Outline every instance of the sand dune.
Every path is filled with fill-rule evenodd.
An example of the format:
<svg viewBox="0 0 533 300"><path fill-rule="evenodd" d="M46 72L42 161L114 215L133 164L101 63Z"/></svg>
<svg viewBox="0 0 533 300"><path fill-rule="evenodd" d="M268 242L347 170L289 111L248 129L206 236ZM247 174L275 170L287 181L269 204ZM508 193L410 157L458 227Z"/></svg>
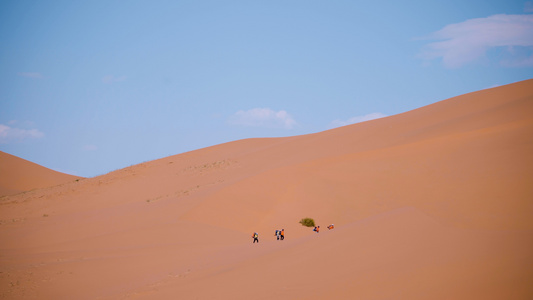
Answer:
<svg viewBox="0 0 533 300"><path fill-rule="evenodd" d="M533 184L533 79L456 97L398 115L308 135L280 138L240 140L137 165L94 178L89 178L1 198L0 253L0 299L531 299L533 295ZM297 222L304 217L313 217L323 229L318 235ZM273 230L285 228L286 241L276 241ZM260 235L260 244L252 244L251 234L256 230ZM324 227L335 222L336 229L329 231Z"/></svg>
<svg viewBox="0 0 533 300"><path fill-rule="evenodd" d="M0 196L11 195L25 191L57 185L78 179L82 178L54 171L36 164L9 154L0 151Z"/></svg>

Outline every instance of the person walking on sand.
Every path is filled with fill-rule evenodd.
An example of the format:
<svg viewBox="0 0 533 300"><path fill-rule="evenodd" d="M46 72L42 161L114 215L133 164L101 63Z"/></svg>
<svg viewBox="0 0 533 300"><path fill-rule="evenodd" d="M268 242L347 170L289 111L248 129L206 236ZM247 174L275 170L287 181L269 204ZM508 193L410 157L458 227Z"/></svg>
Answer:
<svg viewBox="0 0 533 300"><path fill-rule="evenodd" d="M281 240L284 240L284 229L283 229L279 232Z"/></svg>
<svg viewBox="0 0 533 300"><path fill-rule="evenodd" d="M319 233L320 229L320 226L316 226L313 230L314 231L317 233Z"/></svg>
<svg viewBox="0 0 533 300"><path fill-rule="evenodd" d="M257 243L259 242L258 237L258 233L256 232L255 231L252 237L253 237L253 243L257 242Z"/></svg>
<svg viewBox="0 0 533 300"><path fill-rule="evenodd" d="M275 235L278 241L280 238L280 232L281 231L277 230L275 231Z"/></svg>

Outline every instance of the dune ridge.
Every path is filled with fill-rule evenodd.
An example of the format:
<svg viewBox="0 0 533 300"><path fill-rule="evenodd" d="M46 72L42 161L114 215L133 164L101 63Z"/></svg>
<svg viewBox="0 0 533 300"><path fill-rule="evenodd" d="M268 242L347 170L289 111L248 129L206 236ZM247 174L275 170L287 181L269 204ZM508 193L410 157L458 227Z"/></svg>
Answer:
<svg viewBox="0 0 533 300"><path fill-rule="evenodd" d="M97 177L83 179L1 198L0 223L0 284L5 287L0 293L0 299L353 299L530 299L533 295L531 280L533 276L533 184L533 79L460 96L397 115L313 134L283 138L250 139L231 142L140 164ZM313 217L323 229L318 235L297 222L304 217ZM285 228L286 240L275 241L274 230ZM252 244L251 234L256 230L260 235L260 244ZM336 229L329 231L324 227L335 222Z"/></svg>
<svg viewBox="0 0 533 300"><path fill-rule="evenodd" d="M31 162L9 154L4 152L0 151L0 196L11 195L22 192L57 185L78 179L81 179L82 177L70 175L52 170Z"/></svg>

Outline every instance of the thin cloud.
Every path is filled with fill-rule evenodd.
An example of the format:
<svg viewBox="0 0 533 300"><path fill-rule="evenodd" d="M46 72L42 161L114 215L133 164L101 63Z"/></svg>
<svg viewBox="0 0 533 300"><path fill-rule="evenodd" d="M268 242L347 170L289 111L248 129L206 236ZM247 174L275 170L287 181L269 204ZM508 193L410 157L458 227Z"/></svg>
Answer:
<svg viewBox="0 0 533 300"><path fill-rule="evenodd" d="M98 147L96 145L92 145L92 144L90 145L84 145L83 148L84 151L90 152L98 150Z"/></svg>
<svg viewBox="0 0 533 300"><path fill-rule="evenodd" d="M35 79L39 79L43 78L43 75L37 72L19 72L18 75L22 77Z"/></svg>
<svg viewBox="0 0 533 300"><path fill-rule="evenodd" d="M531 66L533 46L533 15L511 15L502 14L481 18L471 19L460 23L452 24L446 26L440 30L433 33L424 39L439 40L428 44L424 47L419 56L427 61L440 58L445 67L450 68L457 68L476 61L485 56L489 49L499 47L504 50L509 58L504 61L499 61L502 65L515 67L522 66ZM515 48L525 48L525 51L514 51Z"/></svg>
<svg viewBox="0 0 533 300"><path fill-rule="evenodd" d="M525 1L524 8L524 12L530 13L528 12L533 12L533 1L527 1L526 3Z"/></svg>
<svg viewBox="0 0 533 300"><path fill-rule="evenodd" d="M0 123L0 143L8 143L14 141L19 141L27 139L35 139L44 137L44 133L36 129L26 129L14 128Z"/></svg>
<svg viewBox="0 0 533 300"><path fill-rule="evenodd" d="M505 58L500 62L501 65L505 67L512 67L510 68L519 67L533 67L533 54L529 55L523 54L522 55L518 54L519 55L512 55L511 57ZM515 51L509 50L509 53L515 53ZM521 51L524 52L526 51Z"/></svg>
<svg viewBox="0 0 533 300"><path fill-rule="evenodd" d="M334 128L348 125L363 122L381 118L386 117L387 117L387 115L377 112L373 113L371 113L366 115L353 117L347 120L340 120L338 119L333 121L329 124L329 128Z"/></svg>
<svg viewBox="0 0 533 300"><path fill-rule="evenodd" d="M483 89L490 89L501 86L501 84L495 84L490 86L489 86Z"/></svg>
<svg viewBox="0 0 533 300"><path fill-rule="evenodd" d="M112 75L107 75L102 78L102 82L106 84L109 84L117 82L122 82L126 80L126 78L127 77L123 76L116 77Z"/></svg>
<svg viewBox="0 0 533 300"><path fill-rule="evenodd" d="M237 112L229 118L228 122L233 125L237 125L249 127L278 128L289 129L294 128L297 124L290 114L283 110L277 111L267 108L256 108L245 111L241 110Z"/></svg>

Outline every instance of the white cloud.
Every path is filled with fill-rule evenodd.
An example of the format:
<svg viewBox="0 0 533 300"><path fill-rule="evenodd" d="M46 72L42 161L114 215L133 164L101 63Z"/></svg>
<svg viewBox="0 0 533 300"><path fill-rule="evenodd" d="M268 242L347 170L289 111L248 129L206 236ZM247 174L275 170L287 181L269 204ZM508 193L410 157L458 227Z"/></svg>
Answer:
<svg viewBox="0 0 533 300"><path fill-rule="evenodd" d="M294 128L297 124L290 114L283 110L277 111L277 112L268 108L255 108L246 111L240 110L230 117L228 121L230 124L237 125L253 127L274 128L279 128L290 129Z"/></svg>
<svg viewBox="0 0 533 300"><path fill-rule="evenodd" d="M102 78L102 82L106 84L109 84L117 82L122 82L126 80L126 78L127 77L123 76L116 77L112 75L107 75Z"/></svg>
<svg viewBox="0 0 533 300"><path fill-rule="evenodd" d="M44 137L44 133L43 133L36 129L27 129L13 128L6 125L0 124L0 143L7 143L11 141L19 141L25 139L29 139L40 138Z"/></svg>
<svg viewBox="0 0 533 300"><path fill-rule="evenodd" d="M20 75L19 76L28 78L39 79L43 78L42 74L41 74L37 72L20 72L16 74Z"/></svg>
<svg viewBox="0 0 533 300"><path fill-rule="evenodd" d="M351 124L363 122L381 118L386 117L387 117L387 115L377 112L375 113L371 113L366 115L353 117L347 120L338 120L338 119L333 121L329 124L329 128L332 128L339 127Z"/></svg>
<svg viewBox="0 0 533 300"><path fill-rule="evenodd" d="M503 65L510 66L530 66L532 57L530 57L533 50L533 15L511 15L501 14L482 18L471 19L460 23L452 24L446 26L440 30L431 34L431 35L425 39L440 40L426 45L420 54L420 57L427 60L441 58L445 67L452 68L456 68L478 60L486 55L487 51L492 48L501 47L510 58ZM526 48L526 51L513 51L515 47L522 48Z"/></svg>

